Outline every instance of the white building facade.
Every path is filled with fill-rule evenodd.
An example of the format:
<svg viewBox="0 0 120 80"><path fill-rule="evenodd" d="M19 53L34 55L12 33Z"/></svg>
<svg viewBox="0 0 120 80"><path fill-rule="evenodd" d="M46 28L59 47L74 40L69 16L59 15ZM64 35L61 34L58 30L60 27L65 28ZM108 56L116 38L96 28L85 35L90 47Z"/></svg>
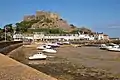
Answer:
<svg viewBox="0 0 120 80"><path fill-rule="evenodd" d="M104 35L102 34L96 34L92 35L86 34L63 34L65 35L57 34L47 34L39 33L35 33L33 34L27 34L21 35L23 34L17 34L13 35L14 40L17 40L30 39L35 41L40 40L44 41L51 40L63 41L67 41L72 40L70 41L79 40L104 40Z"/></svg>

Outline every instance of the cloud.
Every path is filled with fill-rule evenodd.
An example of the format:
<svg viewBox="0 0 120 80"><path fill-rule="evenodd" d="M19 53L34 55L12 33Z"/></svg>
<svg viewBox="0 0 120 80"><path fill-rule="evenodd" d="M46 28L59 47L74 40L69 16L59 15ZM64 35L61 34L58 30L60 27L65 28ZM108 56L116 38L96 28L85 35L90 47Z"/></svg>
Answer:
<svg viewBox="0 0 120 80"><path fill-rule="evenodd" d="M116 29L120 29L120 26L110 26L107 28Z"/></svg>
<svg viewBox="0 0 120 80"><path fill-rule="evenodd" d="M120 24L112 24L108 25L108 28L113 29L120 29Z"/></svg>

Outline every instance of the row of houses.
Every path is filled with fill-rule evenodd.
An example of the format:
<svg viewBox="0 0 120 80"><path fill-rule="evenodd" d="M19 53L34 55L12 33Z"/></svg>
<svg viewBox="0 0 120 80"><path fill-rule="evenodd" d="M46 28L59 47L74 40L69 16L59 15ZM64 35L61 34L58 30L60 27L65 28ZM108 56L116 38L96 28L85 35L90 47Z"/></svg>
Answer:
<svg viewBox="0 0 120 80"><path fill-rule="evenodd" d="M98 33L90 35L91 34L50 34L38 33L39 32L32 34L14 34L13 37L14 41L18 41L22 40L27 39L34 41L48 41L52 40L61 41L68 41L72 40L70 41L77 40L109 40L109 36L102 33Z"/></svg>

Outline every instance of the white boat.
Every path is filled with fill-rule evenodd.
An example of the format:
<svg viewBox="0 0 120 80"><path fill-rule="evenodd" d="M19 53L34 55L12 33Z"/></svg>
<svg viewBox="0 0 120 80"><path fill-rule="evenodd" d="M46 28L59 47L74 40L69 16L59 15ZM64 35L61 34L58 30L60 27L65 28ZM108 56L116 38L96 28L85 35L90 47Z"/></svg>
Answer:
<svg viewBox="0 0 120 80"><path fill-rule="evenodd" d="M112 43L111 43L107 45L105 44L101 44L99 48L101 49L108 50L114 47L118 48L119 46L119 45Z"/></svg>
<svg viewBox="0 0 120 80"><path fill-rule="evenodd" d="M119 48L119 45L113 43L109 43L108 47L107 45L107 50L114 48Z"/></svg>
<svg viewBox="0 0 120 80"><path fill-rule="evenodd" d="M108 51L120 52L120 47L114 47L107 50L110 50Z"/></svg>
<svg viewBox="0 0 120 80"><path fill-rule="evenodd" d="M57 51L53 49L45 49L41 51L44 51L42 52L51 53L56 53Z"/></svg>
<svg viewBox="0 0 120 80"><path fill-rule="evenodd" d="M38 53L33 55L29 57L29 60L34 60L41 59L39 60L43 59L46 59L47 57L47 55L42 54L44 53L39 52Z"/></svg>
<svg viewBox="0 0 120 80"><path fill-rule="evenodd" d="M57 42L58 45L63 45L63 43L61 42Z"/></svg>
<svg viewBox="0 0 120 80"><path fill-rule="evenodd" d="M107 46L106 49L107 50L112 48L114 46Z"/></svg>
<svg viewBox="0 0 120 80"><path fill-rule="evenodd" d="M81 45L72 45L72 46L78 48L76 47L81 47Z"/></svg>
<svg viewBox="0 0 120 80"><path fill-rule="evenodd" d="M60 45L56 43L47 43L45 44L54 48L56 47L60 47Z"/></svg>
<svg viewBox="0 0 120 80"><path fill-rule="evenodd" d="M43 50L46 49L50 49L51 47L52 46L44 45L40 45L42 46L38 46L37 49Z"/></svg>
<svg viewBox="0 0 120 80"><path fill-rule="evenodd" d="M70 42L66 41L64 42L62 43L64 44L70 44Z"/></svg>
<svg viewBox="0 0 120 80"><path fill-rule="evenodd" d="M106 44L101 44L99 48L102 49L106 50L108 47Z"/></svg>

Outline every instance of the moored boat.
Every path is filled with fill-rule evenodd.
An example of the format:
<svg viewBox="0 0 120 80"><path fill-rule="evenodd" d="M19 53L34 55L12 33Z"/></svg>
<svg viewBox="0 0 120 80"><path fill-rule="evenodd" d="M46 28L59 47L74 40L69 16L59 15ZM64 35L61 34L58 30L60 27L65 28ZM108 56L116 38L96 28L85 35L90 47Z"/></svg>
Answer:
<svg viewBox="0 0 120 80"><path fill-rule="evenodd" d="M40 45L42 46L38 46L37 49L43 50L46 49L50 49L51 47L52 46L44 45Z"/></svg>
<svg viewBox="0 0 120 80"><path fill-rule="evenodd" d="M99 48L104 50L108 50L112 48L116 48L114 47L118 48L119 46L119 45L112 43L107 44L109 45L103 44L101 44Z"/></svg>
<svg viewBox="0 0 120 80"><path fill-rule="evenodd" d="M47 55L42 54L44 53L39 52L33 55L28 58L30 60L39 60L37 59L42 60L47 58Z"/></svg>
<svg viewBox="0 0 120 80"><path fill-rule="evenodd" d="M53 48L60 47L60 45L56 43L46 43L46 45L51 46Z"/></svg>
<svg viewBox="0 0 120 80"><path fill-rule="evenodd" d="M120 52L120 48L113 47L113 48L108 49L109 51Z"/></svg>
<svg viewBox="0 0 120 80"><path fill-rule="evenodd" d="M107 49L107 45L105 44L101 44L99 48L105 50Z"/></svg>
<svg viewBox="0 0 120 80"><path fill-rule="evenodd" d="M64 44L68 44L69 46L70 42L69 41L65 41L65 42L62 43Z"/></svg>
<svg viewBox="0 0 120 80"><path fill-rule="evenodd" d="M53 49L45 49L41 51L44 51L42 52L51 53L56 53L57 51Z"/></svg>

